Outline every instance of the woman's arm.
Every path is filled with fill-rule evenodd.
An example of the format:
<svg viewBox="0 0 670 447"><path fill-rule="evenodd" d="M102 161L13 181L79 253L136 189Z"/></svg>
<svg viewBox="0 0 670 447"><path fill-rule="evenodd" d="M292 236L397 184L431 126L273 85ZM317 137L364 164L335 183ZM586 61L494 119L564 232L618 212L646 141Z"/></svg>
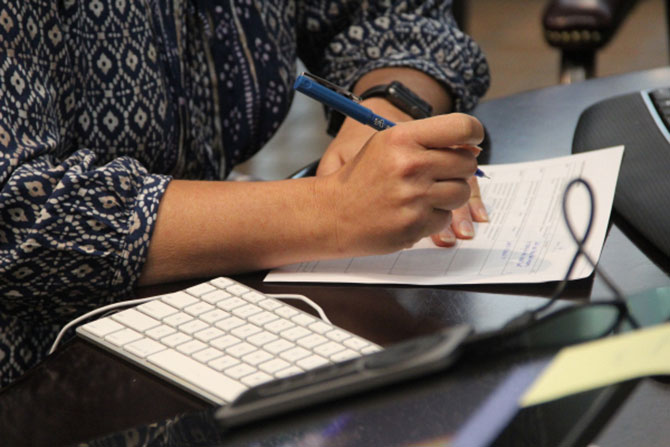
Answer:
<svg viewBox="0 0 670 447"><path fill-rule="evenodd" d="M388 253L410 246L421 238L439 231L449 222L452 210L464 204L471 194L467 181L477 168L474 151L448 149L454 145L477 145L483 137L482 127L476 119L463 114L451 114L401 124L374 135L355 156L333 172L312 178L269 182L220 182L172 181L162 199L140 283L144 285L181 279L225 274L276 267L284 264L321 258L333 258Z"/></svg>

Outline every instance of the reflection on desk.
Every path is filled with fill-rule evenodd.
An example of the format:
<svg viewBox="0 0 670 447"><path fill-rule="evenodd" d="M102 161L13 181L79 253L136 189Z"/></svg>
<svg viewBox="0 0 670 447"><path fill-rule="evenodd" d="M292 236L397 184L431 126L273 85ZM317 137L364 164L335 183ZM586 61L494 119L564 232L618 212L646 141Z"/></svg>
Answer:
<svg viewBox="0 0 670 447"><path fill-rule="evenodd" d="M139 427L100 438L85 444L91 447L127 447L131 445L142 445L152 447L179 446L222 446L259 445L275 446L284 445L315 445L327 447L360 447L376 445L415 445L419 443L440 441L444 446L453 441L459 431L501 386L506 386L508 402L496 401L485 427L475 425L469 434L482 439L482 434L494 427L493 438L516 413L515 401L529 383L539 372L547 361L547 356L519 356L513 361L508 358L482 373L482 368L459 367L453 372L436 374L399 385L395 385L353 397L268 419L262 419L240 426L231 426L216 416L216 409L203 410L170 418L159 423ZM511 372L523 380L510 389L508 378ZM544 418L541 424L534 425L541 432L551 419ZM533 438L540 439L546 435L539 433ZM493 419L500 419L499 429Z"/></svg>

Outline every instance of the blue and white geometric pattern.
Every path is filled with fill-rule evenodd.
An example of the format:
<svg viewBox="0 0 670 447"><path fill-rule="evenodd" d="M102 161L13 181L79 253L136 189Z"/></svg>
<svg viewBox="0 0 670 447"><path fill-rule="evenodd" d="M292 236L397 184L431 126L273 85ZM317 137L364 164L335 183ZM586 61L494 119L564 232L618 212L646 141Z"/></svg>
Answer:
<svg viewBox="0 0 670 447"><path fill-rule="evenodd" d="M298 56L310 70L342 85L351 85L363 74L378 67L409 66L426 71L453 92L458 110L469 111L488 88L488 68L476 43L457 29L449 12L451 1L440 0L36 0L2 0L0 10L0 386L10 382L43 358L60 326L88 310L119 299L131 297L145 259L160 199L171 178L223 180L235 165L251 157L276 132L290 106Z"/></svg>

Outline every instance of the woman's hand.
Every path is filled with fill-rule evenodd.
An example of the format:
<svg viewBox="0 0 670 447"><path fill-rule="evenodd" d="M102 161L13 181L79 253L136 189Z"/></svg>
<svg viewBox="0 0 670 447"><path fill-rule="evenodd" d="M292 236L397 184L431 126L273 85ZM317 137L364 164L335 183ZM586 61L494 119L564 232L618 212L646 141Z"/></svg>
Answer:
<svg viewBox="0 0 670 447"><path fill-rule="evenodd" d="M447 247L455 245L457 239L471 239L475 235L473 222L488 222L488 216L481 197L477 177L473 176L467 179L471 194L468 203L458 208L453 210L451 222L437 232L431 235L433 241L437 246ZM330 174L341 168L346 162L354 158L364 145L377 131L347 118L341 130L328 147L318 167L317 176ZM396 109L391 107L383 100L377 99L378 103L367 104L368 107L373 107L378 110L386 105L385 116L394 114L393 119L398 122L409 121L409 117ZM471 144L467 149L478 155L480 149ZM474 144L480 144L480 140Z"/></svg>
<svg viewBox="0 0 670 447"><path fill-rule="evenodd" d="M331 198L325 209L333 218L338 252L348 256L390 252L411 246L421 238L441 231L452 221L452 211L466 205L471 195L474 173L477 167L476 158L480 150L475 147L483 140L483 128L475 118L462 114L450 114L400 124L390 129L373 134L355 155L345 152L333 153L320 168L316 194ZM353 145L355 139L344 134L344 140ZM339 161L341 167L333 171ZM458 213L459 223L464 221ZM365 137L362 133L353 136Z"/></svg>

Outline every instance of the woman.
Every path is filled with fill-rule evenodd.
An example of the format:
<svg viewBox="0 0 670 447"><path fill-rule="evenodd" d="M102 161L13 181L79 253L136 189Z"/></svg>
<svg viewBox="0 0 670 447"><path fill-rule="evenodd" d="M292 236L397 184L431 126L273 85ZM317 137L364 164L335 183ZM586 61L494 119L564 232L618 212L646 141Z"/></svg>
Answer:
<svg viewBox="0 0 670 447"><path fill-rule="evenodd" d="M487 219L472 178L482 130L476 119L456 113L407 123L379 133L347 119L328 148L315 178L273 182L220 182L236 164L248 159L271 137L287 113L291 101L296 59L301 58L310 71L359 93L377 85L400 81L431 104L435 114L471 109L488 86L487 66L477 46L456 28L449 12L450 2L434 0L379 1L125 0L8 0L0 8L0 360L0 384L7 384L44 356L58 328L78 314L111 301L129 297L137 286L255 270L309 259L386 253L405 247L431 233L437 244L452 245L457 237L473 237L471 221ZM407 121L411 118L382 97L368 98L363 104L394 122Z"/></svg>

